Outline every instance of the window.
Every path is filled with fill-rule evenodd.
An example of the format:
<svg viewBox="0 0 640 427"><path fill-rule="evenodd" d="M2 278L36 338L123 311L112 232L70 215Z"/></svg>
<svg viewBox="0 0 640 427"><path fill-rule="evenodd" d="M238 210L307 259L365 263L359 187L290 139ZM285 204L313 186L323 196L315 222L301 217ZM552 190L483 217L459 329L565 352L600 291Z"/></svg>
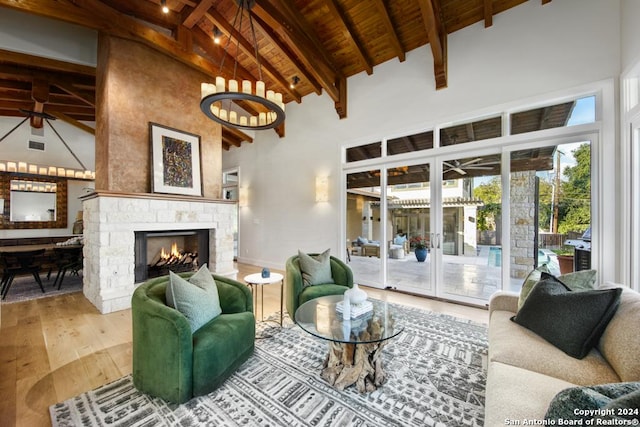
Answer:
<svg viewBox="0 0 640 427"><path fill-rule="evenodd" d="M348 148L346 150L346 159L347 163L355 162L370 159L377 158L381 157L381 142L377 142L369 144Z"/></svg>
<svg viewBox="0 0 640 427"><path fill-rule="evenodd" d="M445 128L440 129L440 146L448 146L494 138L502 136L502 117L495 117L473 122L460 124Z"/></svg>

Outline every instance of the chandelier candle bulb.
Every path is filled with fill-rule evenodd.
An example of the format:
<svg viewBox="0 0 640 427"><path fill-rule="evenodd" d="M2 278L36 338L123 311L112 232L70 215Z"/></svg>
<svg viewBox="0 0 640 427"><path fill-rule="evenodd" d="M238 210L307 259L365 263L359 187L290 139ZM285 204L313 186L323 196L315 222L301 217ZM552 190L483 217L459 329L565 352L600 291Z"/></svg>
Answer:
<svg viewBox="0 0 640 427"><path fill-rule="evenodd" d="M228 82L229 92L238 92L238 81L233 79L230 79Z"/></svg>
<svg viewBox="0 0 640 427"><path fill-rule="evenodd" d="M6 172L6 164L4 162L0 162L0 171L4 172L5 170Z"/></svg>
<svg viewBox="0 0 640 427"><path fill-rule="evenodd" d="M258 122L257 117L255 116L251 116L250 119L250 126L255 127L257 126Z"/></svg>
<svg viewBox="0 0 640 427"><path fill-rule="evenodd" d="M247 117L245 116L241 116L240 119L240 125L245 126L247 126Z"/></svg>
<svg viewBox="0 0 640 427"><path fill-rule="evenodd" d="M219 117L220 113L219 111L219 107L217 106L213 106L212 104L211 109L211 111L214 115Z"/></svg>
<svg viewBox="0 0 640 427"><path fill-rule="evenodd" d="M230 111L229 116L229 121L232 123L236 124L238 123L237 116L237 112L235 111Z"/></svg>
<svg viewBox="0 0 640 427"><path fill-rule="evenodd" d="M17 172L17 166L15 162L8 162L7 165L7 171L10 172Z"/></svg>
<svg viewBox="0 0 640 427"><path fill-rule="evenodd" d="M216 87L214 84L210 83L201 83L201 98L203 98L209 95L217 93L216 92Z"/></svg>
<svg viewBox="0 0 640 427"><path fill-rule="evenodd" d="M246 94L251 94L252 92L252 88L251 81L247 80L243 80L242 83L242 92Z"/></svg>
<svg viewBox="0 0 640 427"><path fill-rule="evenodd" d="M75 177L75 171L73 170L68 169L66 172L66 176L71 178Z"/></svg>
<svg viewBox="0 0 640 427"><path fill-rule="evenodd" d="M274 100L275 102L275 92L272 90L267 90L266 93L266 99L273 102Z"/></svg>
<svg viewBox="0 0 640 427"><path fill-rule="evenodd" d="M18 172L25 173L27 172L27 166L26 162L18 162Z"/></svg>
<svg viewBox="0 0 640 427"><path fill-rule="evenodd" d="M217 77L216 78L215 84L216 88L216 93L220 93L225 91L225 81L224 77L219 76Z"/></svg>
<svg viewBox="0 0 640 427"><path fill-rule="evenodd" d="M265 83L262 81L257 81L256 84L256 95L263 98L265 97Z"/></svg>
<svg viewBox="0 0 640 427"><path fill-rule="evenodd" d="M39 170L39 174L42 175L46 175L48 174L48 170L47 167L40 167Z"/></svg>
<svg viewBox="0 0 640 427"><path fill-rule="evenodd" d="M66 172L64 168L59 168L61 167L57 168L57 175L61 177L62 177L66 176Z"/></svg>
<svg viewBox="0 0 640 427"><path fill-rule="evenodd" d="M220 109L220 113L219 116L221 120L227 121L228 119L228 113L226 109Z"/></svg>
<svg viewBox="0 0 640 427"><path fill-rule="evenodd" d="M260 112L258 118L258 123L261 127L262 126L266 125L266 113L262 112Z"/></svg>
<svg viewBox="0 0 640 427"><path fill-rule="evenodd" d="M28 170L30 174L36 174L38 173L38 169L37 165L31 165L31 163L28 167Z"/></svg>
<svg viewBox="0 0 640 427"><path fill-rule="evenodd" d="M57 175L57 171L56 167L50 166L48 169L48 175L52 176L56 176Z"/></svg>

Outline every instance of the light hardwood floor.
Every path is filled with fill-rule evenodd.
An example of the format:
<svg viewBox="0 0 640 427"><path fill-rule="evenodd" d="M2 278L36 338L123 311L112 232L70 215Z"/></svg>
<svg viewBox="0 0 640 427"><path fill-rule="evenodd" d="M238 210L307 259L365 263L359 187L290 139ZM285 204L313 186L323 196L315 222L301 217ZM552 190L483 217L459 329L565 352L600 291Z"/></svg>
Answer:
<svg viewBox="0 0 640 427"><path fill-rule="evenodd" d="M131 316L130 309L103 315L79 292L55 297L3 305L1 310L0 337L0 427L11 426L38 427L51 425L48 409L51 405L97 387L131 373ZM413 296L395 292L364 288L371 297L448 314L484 323L488 322L488 314L486 310ZM265 317L280 309L280 290L278 285L269 285L264 288ZM238 264L238 280L246 275L260 271L260 267ZM257 319L262 316L258 305Z"/></svg>

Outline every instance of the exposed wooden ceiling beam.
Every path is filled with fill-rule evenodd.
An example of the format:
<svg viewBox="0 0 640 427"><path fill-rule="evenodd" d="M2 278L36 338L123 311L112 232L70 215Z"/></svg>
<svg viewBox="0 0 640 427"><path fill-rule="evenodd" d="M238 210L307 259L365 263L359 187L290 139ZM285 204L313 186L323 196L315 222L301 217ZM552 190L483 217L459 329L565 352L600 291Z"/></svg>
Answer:
<svg viewBox="0 0 640 427"><path fill-rule="evenodd" d="M447 35L440 12L439 4L439 0L419 0L420 8L424 24L425 25L433 57L435 81L436 89L447 88Z"/></svg>
<svg viewBox="0 0 640 427"><path fill-rule="evenodd" d="M383 0L374 0L373 2L378 11L381 18L387 34L392 45L396 53L396 57L402 62L406 60L405 51L395 30L393 22L392 22ZM426 0L420 0L421 3Z"/></svg>
<svg viewBox="0 0 640 427"><path fill-rule="evenodd" d="M278 33L287 43L290 47L301 60L309 71L317 80L330 97L336 102L340 102L340 95L336 83L339 77L333 66L325 61L322 54L323 48L318 49L305 34L304 29L300 27L300 22L298 21L286 18L281 11L266 0L256 0L256 4L252 10L258 16Z"/></svg>
<svg viewBox="0 0 640 427"><path fill-rule="evenodd" d="M328 0L325 4L329 9L332 15L335 16L341 27L344 38L351 44L352 48L368 75L373 74L373 67L367 57L366 52L362 43L358 41L357 34L352 23L346 17L346 16L337 0Z"/></svg>
<svg viewBox="0 0 640 427"><path fill-rule="evenodd" d="M291 61L292 65L296 68L299 78L304 79L313 87L316 94L320 95L322 88L316 79L306 69L300 62L290 48L278 38L276 34L258 15L254 15L254 22L256 26L263 35L269 42L273 46L279 51L279 53L287 57Z"/></svg>
<svg viewBox="0 0 640 427"><path fill-rule="evenodd" d="M493 17L493 0L484 0L484 24L485 28L491 27L493 23L492 19Z"/></svg>
<svg viewBox="0 0 640 427"><path fill-rule="evenodd" d="M283 14L266 0L258 0L252 11L278 33L282 39L286 41L289 46L300 59L308 70L334 100L338 97L337 90L334 85L336 76L330 65L326 64L323 60L316 55L315 48L306 37L301 29L295 26L287 20Z"/></svg>
<svg viewBox="0 0 640 427"><path fill-rule="evenodd" d="M185 27L190 29L194 27L205 15L213 3L213 0L201 0L198 4L187 16L182 23Z"/></svg>
<svg viewBox="0 0 640 427"><path fill-rule="evenodd" d="M0 62L7 63L19 64L35 68L50 70L54 70L63 72L81 74L95 77L96 73L95 67L84 65L71 63L27 54L0 49Z"/></svg>
<svg viewBox="0 0 640 427"><path fill-rule="evenodd" d="M191 30L181 25L180 25L174 30L174 35L177 41L182 48L186 52L193 52L193 36Z"/></svg>
<svg viewBox="0 0 640 427"><path fill-rule="evenodd" d="M45 103L47 103L49 99L49 82L43 79L33 79L32 86L31 97L34 103L32 110L37 113L43 113ZM43 120L41 116L35 115L30 116L30 123L31 127L39 129L43 127Z"/></svg>
<svg viewBox="0 0 640 427"><path fill-rule="evenodd" d="M339 93L339 100L334 103L336 111L340 119L343 119L347 117L347 81L345 77L341 76L337 82L337 86Z"/></svg>
<svg viewBox="0 0 640 427"><path fill-rule="evenodd" d="M333 58L327 51L319 38L315 30L309 23L299 9L293 2L293 0L271 0L269 1L281 10L289 22L302 31L302 35L311 42L315 50L315 56L322 58L322 62L327 65L336 76L341 76L341 69L333 62Z"/></svg>
<svg viewBox="0 0 640 427"><path fill-rule="evenodd" d="M222 16L216 10L211 9L205 16L229 37L237 41L240 50L254 61L275 82L280 85L284 92L288 93L297 103L301 102L301 96L294 90L290 88L288 80L283 77L272 65L264 61L259 61L256 57L253 44L245 39L240 32L236 29Z"/></svg>
<svg viewBox="0 0 640 427"><path fill-rule="evenodd" d="M225 131L225 128L230 129L223 126L222 139L222 148L228 151L231 146L240 147L243 141L243 138Z"/></svg>
<svg viewBox="0 0 640 427"><path fill-rule="evenodd" d="M90 106L95 107L96 102L95 99L95 92L91 90L91 92L79 89L75 86L71 80L67 79L56 78L50 82L54 85L65 92Z"/></svg>
<svg viewBox="0 0 640 427"><path fill-rule="evenodd" d="M48 112L53 116L82 130L95 136L95 129L81 122L70 117L65 114L54 110Z"/></svg>

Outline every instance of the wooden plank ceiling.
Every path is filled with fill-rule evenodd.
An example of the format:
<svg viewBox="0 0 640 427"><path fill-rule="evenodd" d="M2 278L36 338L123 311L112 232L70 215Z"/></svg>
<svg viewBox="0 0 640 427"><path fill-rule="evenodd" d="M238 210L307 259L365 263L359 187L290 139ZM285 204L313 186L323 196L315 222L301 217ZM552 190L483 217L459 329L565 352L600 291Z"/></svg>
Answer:
<svg viewBox="0 0 640 427"><path fill-rule="evenodd" d="M433 80L435 89L447 88L447 35L480 21L487 27L493 25L492 16L525 2L525 0L241 0L250 2L258 49L257 60L247 15L240 32L233 24L237 8L236 0L165 0L169 13L161 12L161 0L0 0L0 9L9 8L79 25L143 43L211 76L220 75L232 79L235 57L238 65L235 77L256 81L259 77L258 63L267 86L283 93L285 102L302 102L307 94L326 92L334 102L337 118L347 118L347 77L363 72L372 75L375 66L390 60L404 61L407 52L419 48L428 48L434 59L434 69L424 69L425 77ZM95 121L95 69L0 50L0 116L26 116L23 110L49 114L90 131L84 123ZM253 140L242 132L223 128L223 148L228 149ZM221 42L215 45L211 39L215 28L221 35ZM40 115L31 118L33 126L40 126ZM285 130L283 124L276 132L283 137ZM540 0L543 5L551 0Z"/></svg>

